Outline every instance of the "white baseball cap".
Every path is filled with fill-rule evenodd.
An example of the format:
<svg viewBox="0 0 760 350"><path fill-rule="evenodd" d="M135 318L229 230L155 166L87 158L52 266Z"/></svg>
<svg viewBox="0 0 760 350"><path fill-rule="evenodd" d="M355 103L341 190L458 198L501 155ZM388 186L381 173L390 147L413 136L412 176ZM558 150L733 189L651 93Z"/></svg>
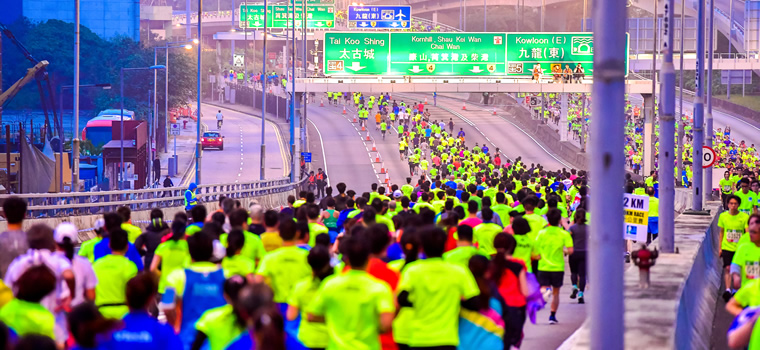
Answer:
<svg viewBox="0 0 760 350"><path fill-rule="evenodd" d="M69 222L60 223L56 228L54 232L54 238L57 243L62 243L67 236L72 242L78 242L78 231L77 227L73 224Z"/></svg>
<svg viewBox="0 0 760 350"><path fill-rule="evenodd" d="M397 190L393 193L393 197L396 198L401 198L403 195L402 191L398 190Z"/></svg>

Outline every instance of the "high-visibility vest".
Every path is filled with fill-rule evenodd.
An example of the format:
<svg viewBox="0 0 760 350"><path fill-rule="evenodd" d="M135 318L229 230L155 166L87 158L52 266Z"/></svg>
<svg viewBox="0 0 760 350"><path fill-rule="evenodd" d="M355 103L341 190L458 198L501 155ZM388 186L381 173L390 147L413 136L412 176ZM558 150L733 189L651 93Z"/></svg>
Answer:
<svg viewBox="0 0 760 350"><path fill-rule="evenodd" d="M189 189L185 191L185 194L183 199L184 201L184 205L187 211L198 204L195 192L189 190ZM190 194L190 201L188 201L188 195L187 197L188 191Z"/></svg>

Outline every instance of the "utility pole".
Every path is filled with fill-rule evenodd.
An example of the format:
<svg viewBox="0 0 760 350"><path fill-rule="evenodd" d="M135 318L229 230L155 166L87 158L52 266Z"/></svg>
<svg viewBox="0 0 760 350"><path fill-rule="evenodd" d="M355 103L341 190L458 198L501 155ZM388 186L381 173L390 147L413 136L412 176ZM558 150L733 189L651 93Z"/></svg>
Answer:
<svg viewBox="0 0 760 350"><path fill-rule="evenodd" d="M698 1L697 46L697 57L695 78L695 82L697 89L694 101L693 132L692 146L693 146L692 182L693 194L693 204L692 209L695 211L701 211L703 207L703 172L702 165L703 161L702 148L704 141L704 84L705 50L705 4L702 0Z"/></svg>
<svg viewBox="0 0 760 350"><path fill-rule="evenodd" d="M674 171L674 155L672 151L674 149L675 117L675 71L673 61L673 45L674 37L672 25L674 18L673 10L674 0L660 0L663 5L663 33L662 48L663 60L661 68L660 107L660 113L659 168L659 198L660 202L659 213L660 220L658 224L660 232L660 248L663 253L674 253L674 213L672 209L674 205L675 188Z"/></svg>
<svg viewBox="0 0 760 350"><path fill-rule="evenodd" d="M296 8L295 4L295 0L293 0L292 17L293 22L291 28L292 35L291 48L291 74L290 79L288 79L291 89L291 93L290 126L291 165L291 182L295 182L298 177L296 172L300 172L298 157L296 150L297 145L295 141L295 119L296 115L295 111L296 107L295 80L295 60L296 62L295 53L296 48L295 23L295 12ZM285 59L287 63L287 57Z"/></svg>
<svg viewBox="0 0 760 350"><path fill-rule="evenodd" d="M197 30L198 42L197 59L198 63L197 72L197 118L196 122L197 126L196 134L196 146L195 183L200 186L201 180L201 164L202 156L201 133L201 115L202 83L202 8L203 0L198 0L198 25Z"/></svg>
<svg viewBox="0 0 760 350"><path fill-rule="evenodd" d="M712 84L713 80L712 75L712 68L714 52L714 12L715 0L708 0L710 5L709 9L710 13L709 20L709 34L708 38L709 54L707 68L706 85L707 93L707 111L705 121L705 145L713 148L713 126L712 103ZM713 167L712 166L704 170L703 179L703 188L705 201L710 201L712 194L712 171ZM729 84L731 79L731 71L729 71ZM730 85L727 86L730 92Z"/></svg>
<svg viewBox="0 0 760 350"><path fill-rule="evenodd" d="M627 15L625 1L592 1L593 30L595 50L592 111L608 117L596 119L591 125L590 170L594 191L591 192L590 211L594 213L591 217L590 230L590 258L589 262L591 285L605 285L605 297L590 299L590 349L624 349L623 264L621 260L623 256L623 192L622 183L625 171L623 144L618 141L624 138L624 114L626 42L625 28ZM621 229L607 229L611 227Z"/></svg>
<svg viewBox="0 0 760 350"><path fill-rule="evenodd" d="M733 8L733 0L730 0L729 3L729 30L728 45L728 49L729 59L731 54L732 48L731 42L733 38L734 29ZM727 99L730 99L731 89L731 71L729 71L729 77L727 85ZM714 15L711 11L711 29L714 23L713 24ZM713 46L712 35L712 30L711 30L710 45L712 50ZM708 107L709 113L711 113L711 106ZM710 68L712 68L712 63L710 63ZM742 75L744 76L744 71L742 71ZM712 60L712 53L710 58Z"/></svg>
<svg viewBox="0 0 760 350"><path fill-rule="evenodd" d="M679 59L680 63L679 76L679 112L676 119L678 127L677 152L678 150L677 159L678 176L676 182L681 184L680 177L684 170L683 163L683 150L684 126L682 122L683 110L683 98L684 56L684 31L685 15L684 17L685 6L683 2L681 3L680 30L680 55Z"/></svg>
<svg viewBox="0 0 760 350"><path fill-rule="evenodd" d="M261 134L260 157L260 180L264 180L265 176L265 169L266 147L265 143L266 109L266 96L267 74L267 40L268 34L267 30L268 12L267 0L264 0L264 20L262 58L262 73L261 78L262 94L261 117Z"/></svg>
<svg viewBox="0 0 760 350"><path fill-rule="evenodd" d="M75 0L75 37L74 60L74 96L73 107L74 133L72 143L73 165L71 189L72 192L78 192L79 173L80 147L79 116L79 101L80 79L80 74L79 70L80 64L80 0ZM64 147L61 142L61 149ZM60 161L63 162L62 156ZM61 187L60 191L64 190ZM123 130L123 123L121 127ZM10 168L10 164L7 166Z"/></svg>

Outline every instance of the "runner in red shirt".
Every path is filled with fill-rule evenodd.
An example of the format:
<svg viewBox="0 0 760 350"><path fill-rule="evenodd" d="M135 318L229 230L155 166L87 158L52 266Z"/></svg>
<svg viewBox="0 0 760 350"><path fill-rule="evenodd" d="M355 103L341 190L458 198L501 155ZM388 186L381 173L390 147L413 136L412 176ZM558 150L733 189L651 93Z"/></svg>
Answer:
<svg viewBox="0 0 760 350"><path fill-rule="evenodd" d="M505 349L509 349L514 346L519 348L522 338L522 332L526 317L526 297L529 293L526 274L527 268L522 260L511 258L516 246L516 241L514 237L505 233L499 233L494 239L494 247L498 252L492 257L490 278L496 285L507 306L504 315L505 324L504 331L504 339Z"/></svg>

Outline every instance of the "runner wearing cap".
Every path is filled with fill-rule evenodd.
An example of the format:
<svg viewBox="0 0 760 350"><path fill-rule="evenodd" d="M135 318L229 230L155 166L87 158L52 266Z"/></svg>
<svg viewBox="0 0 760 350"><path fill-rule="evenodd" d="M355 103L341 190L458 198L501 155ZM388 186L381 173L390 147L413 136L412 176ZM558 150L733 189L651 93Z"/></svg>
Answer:
<svg viewBox="0 0 760 350"><path fill-rule="evenodd" d="M69 222L60 224L55 228L54 237L58 247L57 255L67 258L71 263L75 281L75 289L72 294L71 307L75 306L83 302L95 300L95 288L98 284L98 280L90 262L87 258L74 255L74 245L78 240L78 231L75 225Z"/></svg>

